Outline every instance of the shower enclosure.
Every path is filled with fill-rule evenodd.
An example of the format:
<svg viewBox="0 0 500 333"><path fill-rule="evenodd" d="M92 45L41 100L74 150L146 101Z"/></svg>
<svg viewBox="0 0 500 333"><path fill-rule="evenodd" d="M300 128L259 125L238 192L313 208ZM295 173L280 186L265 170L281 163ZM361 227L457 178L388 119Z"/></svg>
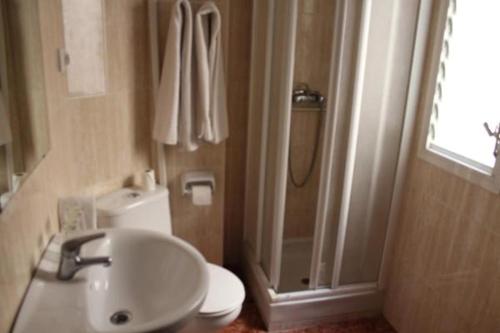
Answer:
<svg viewBox="0 0 500 333"><path fill-rule="evenodd" d="M280 329L304 325L311 321L361 313L375 313L380 310L383 293L382 277L389 226L397 217L397 180L402 171L404 130L410 120L406 111L407 89L411 70L413 45L419 4L415 1L401 6L397 0L372 1L326 0L254 0L250 104L247 158L245 221L245 255L247 276L258 305L269 329Z"/></svg>

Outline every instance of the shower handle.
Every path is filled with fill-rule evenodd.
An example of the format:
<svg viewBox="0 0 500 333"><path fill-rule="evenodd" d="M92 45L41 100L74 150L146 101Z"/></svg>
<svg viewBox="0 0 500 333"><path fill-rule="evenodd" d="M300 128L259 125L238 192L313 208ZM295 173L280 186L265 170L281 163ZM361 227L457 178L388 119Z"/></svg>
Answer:
<svg viewBox="0 0 500 333"><path fill-rule="evenodd" d="M324 97L319 91L315 90L311 90L308 84L304 83L299 83L294 89L292 95L292 102L298 104L314 104L312 103L322 104L324 101Z"/></svg>

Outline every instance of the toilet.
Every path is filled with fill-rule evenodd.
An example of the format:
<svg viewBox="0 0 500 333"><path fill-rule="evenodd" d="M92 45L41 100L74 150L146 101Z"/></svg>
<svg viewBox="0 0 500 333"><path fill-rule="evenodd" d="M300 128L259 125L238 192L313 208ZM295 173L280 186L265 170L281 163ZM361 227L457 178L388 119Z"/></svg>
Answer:
<svg viewBox="0 0 500 333"><path fill-rule="evenodd" d="M172 235L171 217L169 203L169 194L166 188L157 185L156 190L148 192L132 188L124 188L98 198L97 202L98 228L131 228L151 230L167 235ZM179 332L185 333L206 332L215 332L231 323L240 313L245 296L245 291L242 282L232 273L224 268L207 262L210 281L207 295L196 317Z"/></svg>

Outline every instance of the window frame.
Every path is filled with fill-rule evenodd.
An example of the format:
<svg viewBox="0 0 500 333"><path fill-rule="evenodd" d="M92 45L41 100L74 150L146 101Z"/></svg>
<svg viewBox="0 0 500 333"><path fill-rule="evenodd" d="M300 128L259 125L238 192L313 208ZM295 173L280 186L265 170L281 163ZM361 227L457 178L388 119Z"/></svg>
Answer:
<svg viewBox="0 0 500 333"><path fill-rule="evenodd" d="M423 68L423 79L421 83L422 92L420 105L423 109L423 115L418 133L418 147L417 156L422 159L459 177L495 193L500 193L500 156L497 157L496 162L491 175L487 173L479 166L474 166L474 161L467 163L465 158L453 158L454 152L447 153L445 149L433 150L428 148L427 140L433 106L436 83L437 83L441 52L450 0L444 1L437 0L432 3L430 11L425 12L424 6L421 6L421 10L419 14L419 24L425 24L430 26L429 35L422 37L427 39L425 49L419 54L418 50L415 50L415 56L422 56L426 58Z"/></svg>

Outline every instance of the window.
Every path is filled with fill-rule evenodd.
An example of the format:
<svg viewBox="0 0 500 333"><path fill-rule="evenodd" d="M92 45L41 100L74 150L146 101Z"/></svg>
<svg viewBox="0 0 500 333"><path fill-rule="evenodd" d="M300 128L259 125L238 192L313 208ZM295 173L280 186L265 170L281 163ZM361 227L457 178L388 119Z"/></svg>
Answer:
<svg viewBox="0 0 500 333"><path fill-rule="evenodd" d="M425 146L427 155L435 155L430 159L461 175L465 173L468 179L476 179L487 187L498 190L498 169L500 149L500 58L500 44L497 39L500 32L500 21L497 16L500 11L500 0L484 0L480 2L467 0L451 0L442 11L434 45L434 63L432 77L434 83L427 102L429 124L426 135ZM471 170L476 173L475 177L470 177Z"/></svg>

